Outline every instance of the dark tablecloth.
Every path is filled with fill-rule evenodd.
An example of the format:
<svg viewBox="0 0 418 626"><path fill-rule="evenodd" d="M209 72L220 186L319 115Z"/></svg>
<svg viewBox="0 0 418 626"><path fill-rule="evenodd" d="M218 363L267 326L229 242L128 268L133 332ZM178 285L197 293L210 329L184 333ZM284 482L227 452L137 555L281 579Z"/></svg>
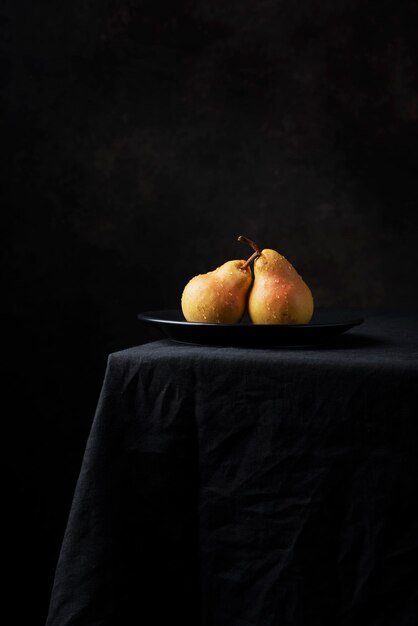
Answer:
<svg viewBox="0 0 418 626"><path fill-rule="evenodd" d="M326 348L267 350L207 347L158 341L110 355L104 382L77 486L55 578L47 626L84 626L167 625L176 620L184 626L417 626L418 617L418 323L416 315L379 315L368 316L365 323Z"/></svg>

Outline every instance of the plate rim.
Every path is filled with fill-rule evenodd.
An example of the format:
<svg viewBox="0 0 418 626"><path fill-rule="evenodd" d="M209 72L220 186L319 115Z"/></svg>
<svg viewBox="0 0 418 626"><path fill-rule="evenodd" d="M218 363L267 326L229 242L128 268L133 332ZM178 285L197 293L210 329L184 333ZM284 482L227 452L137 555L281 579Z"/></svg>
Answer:
<svg viewBox="0 0 418 626"><path fill-rule="evenodd" d="M325 322L302 324L254 324L250 322L226 323L194 322L190 322L186 320L169 320L160 318L158 314L173 312L181 312L181 309L164 309L162 310L154 310L137 313L137 318L141 321L150 323L167 324L175 326L209 328L259 328L282 329L295 329L299 330L304 329L309 329L325 327L336 327L349 325L352 327L359 325L365 321L365 317L357 317L341 321L331 322Z"/></svg>

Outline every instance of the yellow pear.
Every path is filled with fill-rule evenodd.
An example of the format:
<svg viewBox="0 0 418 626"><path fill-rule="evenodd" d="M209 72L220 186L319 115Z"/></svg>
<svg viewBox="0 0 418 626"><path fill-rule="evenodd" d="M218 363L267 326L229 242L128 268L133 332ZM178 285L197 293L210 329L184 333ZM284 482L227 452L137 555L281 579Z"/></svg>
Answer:
<svg viewBox="0 0 418 626"><path fill-rule="evenodd" d="M232 260L225 263L216 269L205 274L200 274L194 277L188 282L183 291L181 302L182 311L187 321L193 322L216 323L238 323L244 314L247 303L248 293L252 283L252 275L250 263L254 256L253 254L248 261L240 260Z"/></svg>
<svg viewBox="0 0 418 626"><path fill-rule="evenodd" d="M312 317L314 308L313 296L310 289L289 261L278 252L272 249L261 249L252 241L242 236L237 239L250 244L258 254L254 261L254 280L248 301L248 310L251 321L256 324L308 324Z"/></svg>

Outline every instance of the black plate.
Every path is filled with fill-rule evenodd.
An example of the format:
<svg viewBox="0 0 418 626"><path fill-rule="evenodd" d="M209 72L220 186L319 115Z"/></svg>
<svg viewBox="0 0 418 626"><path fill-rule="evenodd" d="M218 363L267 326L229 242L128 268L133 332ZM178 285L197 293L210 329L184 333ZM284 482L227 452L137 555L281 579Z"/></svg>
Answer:
<svg viewBox="0 0 418 626"><path fill-rule="evenodd" d="M181 310L163 310L146 312L138 314L138 319L156 327L171 339L185 343L225 346L268 347L281 346L307 346L325 343L353 327L364 322L363 318L350 318L347 313L328 310L316 310L310 323L301 325L256 325L245 319L238 324L217 324L186 322Z"/></svg>

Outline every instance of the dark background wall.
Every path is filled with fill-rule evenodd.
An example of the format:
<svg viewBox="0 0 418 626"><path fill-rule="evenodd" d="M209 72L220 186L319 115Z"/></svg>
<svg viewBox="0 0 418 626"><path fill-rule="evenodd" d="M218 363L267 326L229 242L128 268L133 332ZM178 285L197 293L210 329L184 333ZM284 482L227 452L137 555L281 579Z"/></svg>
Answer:
<svg viewBox="0 0 418 626"><path fill-rule="evenodd" d="M62 534L105 369L107 353L158 337L135 320L137 311L178 307L182 288L192 275L212 269L227 259L247 257L248 252L235 238L242 233L287 255L309 284L319 306L418 307L417 199L417 2L382 1L198 0L78 0L71 2L6 1L2 6L3 98L5 128L12 140L1 144L7 194L2 204L7 324L4 337L3 380L12 403L4 418L3 475L7 509L4 539L13 555L9 566L12 600L20 617L30 608L32 626L43 623Z"/></svg>

